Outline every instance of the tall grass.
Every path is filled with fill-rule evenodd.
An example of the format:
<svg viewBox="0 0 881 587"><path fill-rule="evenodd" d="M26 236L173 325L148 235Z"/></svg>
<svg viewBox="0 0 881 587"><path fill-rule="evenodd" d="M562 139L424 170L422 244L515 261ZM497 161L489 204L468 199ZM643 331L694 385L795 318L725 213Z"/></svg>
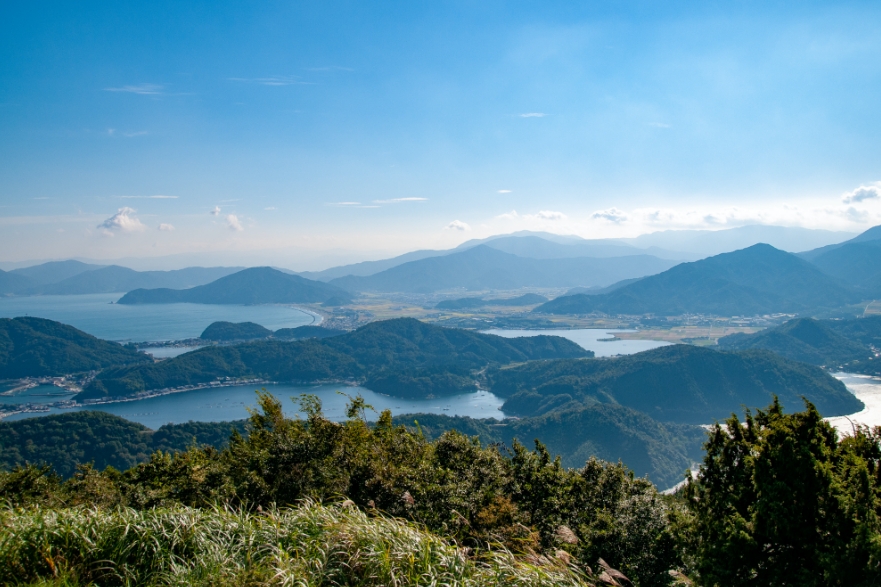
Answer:
<svg viewBox="0 0 881 587"><path fill-rule="evenodd" d="M240 585L317 586L321 585L388 586L424 585L429 586L576 586L588 584L586 576L562 563L565 557L535 565L516 560L510 553L501 550L470 558L462 550L436 536L400 520L369 516L356 509L308 502L295 509L277 509L255 514L229 509L196 509L181 507L140 511L129 509L106 510L85 508L57 509L8 509L0 512L0 583L6 585L103 586L189 586Z"/></svg>

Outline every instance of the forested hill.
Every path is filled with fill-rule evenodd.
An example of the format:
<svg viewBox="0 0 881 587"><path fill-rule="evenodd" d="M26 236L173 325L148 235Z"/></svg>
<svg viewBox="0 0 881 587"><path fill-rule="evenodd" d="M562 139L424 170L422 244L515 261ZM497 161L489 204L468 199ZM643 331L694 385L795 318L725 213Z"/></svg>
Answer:
<svg viewBox="0 0 881 587"><path fill-rule="evenodd" d="M743 408L759 408L771 402L776 394L787 411L798 411L804 407L802 397L811 401L824 416L837 416L859 411L864 406L840 382L820 368L782 358L768 351L755 350L736 352L722 352L707 348L687 345L673 345L609 360L572 361L564 360L539 362L494 370L489 376L492 392L507 399L502 409L508 414L530 416L594 402L615 403L644 412L656 420L695 424L706 424L742 412Z"/></svg>
<svg viewBox="0 0 881 587"><path fill-rule="evenodd" d="M147 460L156 451L184 451L193 446L207 445L220 448L226 445L233 430L245 432L244 421L215 423L190 422L185 424L165 425L154 431L142 425L105 412L83 411L29 418L17 421L0 423L0 471L27 464L50 464L63 478L73 475L78 465L92 463L99 471L111 466L119 470L125 470Z"/></svg>
<svg viewBox="0 0 881 587"><path fill-rule="evenodd" d="M216 280L210 283L187 289L136 289L123 296L117 303L124 304L154 304L183 302L207 304L258 304L281 303L308 303L325 302L333 299L346 300L350 299L350 293L332 285L289 274L267 267L258 267L243 270Z"/></svg>
<svg viewBox="0 0 881 587"><path fill-rule="evenodd" d="M590 357L593 353L562 337L544 336L509 339L497 336L429 325L414 319L401 318L371 323L347 334L328 338L286 342L271 340L228 346L203 348L156 364L105 370L77 398L82 399L129 395L143 391L210 382L222 377L262 377L278 381L297 382L342 381L375 379L373 390L385 393L412 393L408 384L414 381L421 386L419 394L447 393L475 387L470 372L494 364L504 364L540 359Z"/></svg>
<svg viewBox="0 0 881 587"><path fill-rule="evenodd" d="M36 376L52 376L91 371L115 365L152 363L151 357L115 343L99 339L68 325L45 319L32 317L0 318L0 380Z"/></svg>
<svg viewBox="0 0 881 587"><path fill-rule="evenodd" d="M826 308L835 308L860 300L860 294L827 275L803 259L765 244L758 244L746 249L719 255L691 263L683 263L657 275L650 276L602 295L579 294L557 298L536 308L533 312L557 314L584 314L595 312L638 315L645 314L675 315L699 313L725 316L776 313L795 313Z"/></svg>
<svg viewBox="0 0 881 587"><path fill-rule="evenodd" d="M874 359L873 347L881 349L881 315L850 320L817 320L806 318L791 320L779 326L751 334L738 333L721 338L718 343L720 348L728 350L765 349L787 358L830 368L840 368L852 372L881 374L881 360Z"/></svg>

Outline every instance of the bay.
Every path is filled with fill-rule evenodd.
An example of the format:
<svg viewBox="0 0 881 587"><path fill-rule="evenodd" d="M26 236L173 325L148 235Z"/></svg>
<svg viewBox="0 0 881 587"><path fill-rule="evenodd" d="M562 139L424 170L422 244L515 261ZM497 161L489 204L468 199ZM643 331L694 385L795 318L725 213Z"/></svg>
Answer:
<svg viewBox="0 0 881 587"><path fill-rule="evenodd" d="M113 303L120 298L120 294L89 294L85 295L55 296L0 297L0 318L27 316L45 318L68 324L99 338L121 342L165 341L197 338L207 326L216 321L254 322L270 329L291 328L320 322L320 317L291 306L277 305L216 305L183 303L163 304L125 305Z"/></svg>
<svg viewBox="0 0 881 587"><path fill-rule="evenodd" d="M536 336L540 335L557 336L569 339L584 348L593 351L596 357L608 357L618 355L627 355L649 350L671 344L665 341L643 340L601 340L612 338L618 332L635 332L631 330L589 329L574 329L522 330L511 330L493 329L482 332L510 338Z"/></svg>
<svg viewBox="0 0 881 587"><path fill-rule="evenodd" d="M841 435L852 435L854 425L863 425L871 427L881 426L881 378L865 375L842 373L837 373L833 375L845 384L849 391L864 403L864 410L845 416L825 418Z"/></svg>
<svg viewBox="0 0 881 587"><path fill-rule="evenodd" d="M97 410L117 415L155 430L163 424L193 421L214 422L240 420L248 417L247 408L256 408L255 386L231 386L220 388L195 390L128 402L122 402L70 409L51 409L45 412L16 414L2 420L9 421L49 414L85 410ZM506 416L500 410L503 400L484 390L432 399L403 399L379 394L365 388L327 385L319 386L294 386L278 384L265 386L266 390L282 401L287 416L302 415L294 399L303 394L313 394L321 400L325 416L334 421L346 420L345 409L350 398L359 394L378 412L389 408L394 415L413 413L426 413L502 419ZM51 386L40 386L17 396L0 397L0 403L47 403L67 399L63 397L48 397L39 395L59 390ZM375 419L376 414L368 412L368 419Z"/></svg>

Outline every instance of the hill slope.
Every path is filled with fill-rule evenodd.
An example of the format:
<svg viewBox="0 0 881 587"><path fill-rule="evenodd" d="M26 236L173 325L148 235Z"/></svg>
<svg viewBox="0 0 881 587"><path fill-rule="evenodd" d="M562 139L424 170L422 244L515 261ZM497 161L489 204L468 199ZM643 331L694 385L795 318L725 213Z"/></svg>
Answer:
<svg viewBox="0 0 881 587"><path fill-rule="evenodd" d="M842 281L862 289L869 296L877 297L881 296L881 255L881 240L848 243L820 254L810 261L825 273Z"/></svg>
<svg viewBox="0 0 881 587"><path fill-rule="evenodd" d="M114 365L152 363L152 359L146 355L110 342L99 339L70 326L49 320L31 317L20 317L11 319L0 319L0 379L8 379L35 376L54 376L91 371Z"/></svg>
<svg viewBox="0 0 881 587"><path fill-rule="evenodd" d="M324 302L333 298L350 298L348 293L334 286L289 274L267 267L257 267L243 270L216 280L208 284L182 290L166 289L137 289L128 293L119 300L119 304L172 303L183 302L207 304L257 304L280 303L303 303Z"/></svg>
<svg viewBox="0 0 881 587"><path fill-rule="evenodd" d="M862 404L837 380L819 368L785 359L766 351L719 352L711 349L686 345L672 345L610 360L564 360L540 362L496 370L490 375L491 391L507 399L502 409L509 414L532 416L587 403L616 403L645 413L657 420L696 424L704 424L726 418L732 413L741 412L742 407L759 408L768 405L775 394L789 411L802 410L802 396L811 401L824 416L849 414L862 409Z"/></svg>
<svg viewBox="0 0 881 587"><path fill-rule="evenodd" d="M579 294L557 298L536 308L533 312L557 314L584 314L594 312L613 314L647 314L676 315L690 313L699 313L728 316L773 313L797 313L823 308L834 308L859 299L859 295L802 259L764 244L690 263L683 263L658 275L643 278L606 294L596 295Z"/></svg>
<svg viewBox="0 0 881 587"><path fill-rule="evenodd" d="M165 425L154 431L142 425L108 413L95 411L82 411L29 418L12 422L0 422L0 471L27 464L49 464L65 479L74 474L78 465L92 462L99 471L111 466L119 470L125 470L147 460L155 450L170 451L184 451L194 445L207 445L221 448L227 444L232 429L244 432L244 422L196 423Z"/></svg>
<svg viewBox="0 0 881 587"><path fill-rule="evenodd" d="M841 368L850 372L877 374L881 371L881 361L874 360L872 347L881 348L881 315L850 320L828 320L796 319L774 328L770 328L750 335L740 333L719 338L719 347L726 350L765 349L790 359L832 368Z"/></svg>
<svg viewBox="0 0 881 587"><path fill-rule="evenodd" d="M410 394L409 382L419 381L420 393L435 394L461 390L466 381L473 387L472 370L481 369L490 364L503 364L539 359L592 356L591 352L561 337L544 336L512 339L462 330L444 328L402 318L368 324L353 332L328 338L287 342L269 340L231 346L207 347L154 364L128 368L110 369L103 372L78 397L82 399L127 395L147 390L210 382L220 377L264 377L279 381L298 382L339 381L377 379L381 384L373 389L385 393Z"/></svg>
<svg viewBox="0 0 881 587"><path fill-rule="evenodd" d="M26 276L0 270L0 295L9 295L19 293L36 286L37 282Z"/></svg>
<svg viewBox="0 0 881 587"><path fill-rule="evenodd" d="M638 255L614 258L593 258L539 259L525 258L496 250L486 245L480 245L462 252L405 263L384 271L366 277L350 276L334 279L328 282L350 291L405 292L424 293L456 288L472 290L495 289L509 290L524 287L566 287L590 285L607 285L623 279L653 274L671 267L676 263L647 255Z"/></svg>
<svg viewBox="0 0 881 587"><path fill-rule="evenodd" d="M21 275L33 280L37 284L45 284L56 283L84 272L99 269L103 266L84 263L74 260L59 261L49 262L29 267L12 270L10 273Z"/></svg>

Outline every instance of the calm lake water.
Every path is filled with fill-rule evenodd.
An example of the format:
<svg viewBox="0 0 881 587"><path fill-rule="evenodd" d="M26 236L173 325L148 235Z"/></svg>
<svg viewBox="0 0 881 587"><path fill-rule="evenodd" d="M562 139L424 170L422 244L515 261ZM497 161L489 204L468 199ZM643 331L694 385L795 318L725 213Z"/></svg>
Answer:
<svg viewBox="0 0 881 587"><path fill-rule="evenodd" d="M123 305L112 303L120 298L122 294L91 294L87 295L59 296L0 297L0 317L36 316L65 323L100 338L122 342L163 341L197 338L207 326L216 321L254 322L272 330L308 325L319 320L316 316L290 306L274 305L216 305L183 303L169 304ZM168 349L169 353L174 354L174 350Z"/></svg>
<svg viewBox="0 0 881 587"><path fill-rule="evenodd" d="M413 413L427 413L503 419L505 415L499 410L503 400L488 392L481 391L427 400L401 399L378 394L366 388L338 386L318 386L300 387L285 385L270 385L265 388L282 401L286 414L292 416L299 413L297 403L292 399L304 394L313 394L321 400L324 413L330 420L339 421L346 419L345 408L349 399L338 391L353 397L359 394L379 412L389 408L394 415ZM247 407L256 408L255 386L235 386L230 387L190 391L130 402L123 402L86 408L111 413L145 425L154 430L166 423L182 423L193 420L210 422L238 420L248 417ZM42 386L11 397L0 396L0 403L20 403L25 402L44 403L55 402L70 396L46 396L41 394L57 393L58 389L52 386ZM64 413L72 410L54 409L50 412L35 414L19 414L3 419L9 421L53 413ZM372 419L369 411L367 419Z"/></svg>
<svg viewBox="0 0 881 587"><path fill-rule="evenodd" d="M584 329L558 330L500 330L494 329L483 332L510 338L535 336L542 335L558 336L566 338L586 349L594 352L596 357L606 357L632 354L668 345L668 342L647 340L628 340L606 341L600 340L611 338L618 332L634 332L630 330Z"/></svg>

